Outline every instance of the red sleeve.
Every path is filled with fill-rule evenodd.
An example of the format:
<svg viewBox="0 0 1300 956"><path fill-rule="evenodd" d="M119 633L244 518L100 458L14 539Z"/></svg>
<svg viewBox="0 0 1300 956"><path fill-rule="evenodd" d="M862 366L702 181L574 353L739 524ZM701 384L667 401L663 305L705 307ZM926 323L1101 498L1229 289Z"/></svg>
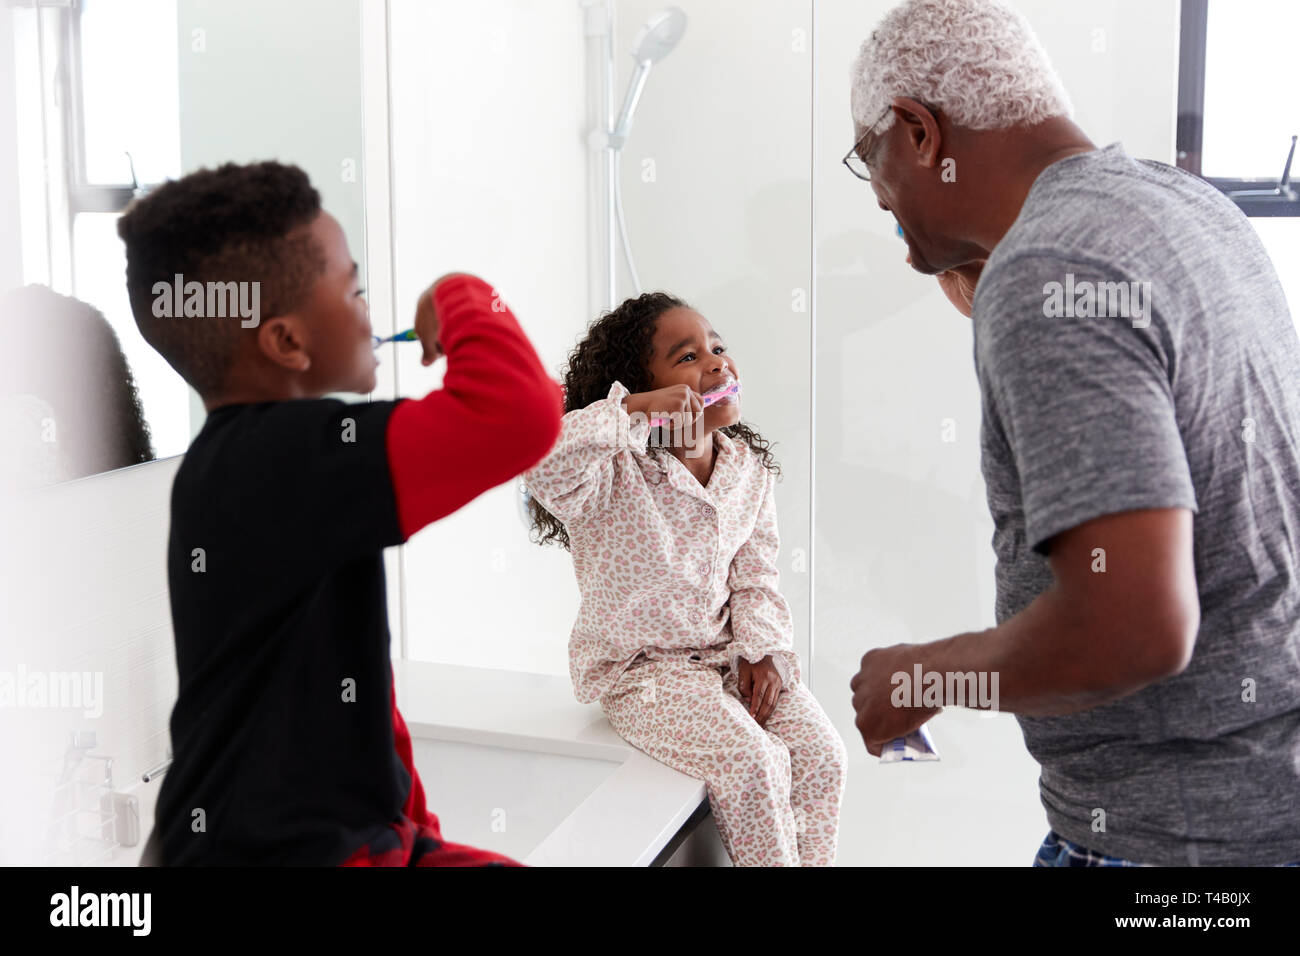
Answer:
<svg viewBox="0 0 1300 956"><path fill-rule="evenodd" d="M403 401L392 411L387 432L387 452L402 533L408 538L423 527L451 513L483 493L529 469L549 452L559 437L564 398L559 383L550 378L515 317L486 282L474 276L451 278L439 285L433 297L441 325L439 339L447 361L443 387L420 400Z"/></svg>

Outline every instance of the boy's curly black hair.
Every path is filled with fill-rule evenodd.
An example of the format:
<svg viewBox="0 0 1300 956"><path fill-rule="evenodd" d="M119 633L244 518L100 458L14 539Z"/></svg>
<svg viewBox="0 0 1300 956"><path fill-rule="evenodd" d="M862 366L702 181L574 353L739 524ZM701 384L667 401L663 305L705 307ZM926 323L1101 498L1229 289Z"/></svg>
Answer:
<svg viewBox="0 0 1300 956"><path fill-rule="evenodd" d="M672 308L689 307L683 300L663 292L651 292L630 298L592 323L583 339L570 354L564 378L566 413L588 406L607 397L614 382L618 381L633 394L652 390L648 365L653 353L653 341L659 317ZM539 532L533 543L544 545L554 540L567 550L571 550L569 537L563 523L547 511L534 498L528 497L528 507L532 520L532 530ZM738 423L718 429L724 434L747 445L759 455L764 466L779 476L781 471L770 449L773 445L747 424ZM649 451L655 455L669 453L652 442Z"/></svg>
<svg viewBox="0 0 1300 956"><path fill-rule="evenodd" d="M135 320L143 337L205 398L219 391L224 385L240 330L239 320L211 317L162 317L154 315L155 283L171 284L178 273L185 282L260 282L260 312L270 318L297 308L324 267L323 253L303 231L321 211L320 196L301 167L270 161L242 165L227 163L170 180L130 204L117 223L118 234L126 246L128 292Z"/></svg>

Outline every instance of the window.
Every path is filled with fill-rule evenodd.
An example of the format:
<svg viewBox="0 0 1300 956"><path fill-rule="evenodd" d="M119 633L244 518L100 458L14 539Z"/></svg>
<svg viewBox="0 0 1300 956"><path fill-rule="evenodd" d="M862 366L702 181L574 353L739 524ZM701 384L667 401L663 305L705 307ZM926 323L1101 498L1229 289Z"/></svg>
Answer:
<svg viewBox="0 0 1300 956"><path fill-rule="evenodd" d="M135 326L124 282L124 248L116 233L116 220L132 198L144 189L181 174L177 15L176 0L41 0L32 6L13 8L18 99L20 201L24 279L95 306L113 327L134 376L158 458L179 453L188 445L192 431L191 391L159 354L145 343Z"/></svg>
<svg viewBox="0 0 1300 956"><path fill-rule="evenodd" d="M1300 100L1295 95L1297 38L1300 34L1300 3L1265 3L1255 0L1182 0L1177 139L1177 166L1203 177L1230 197L1252 221L1274 265L1287 296L1292 316L1300 330L1300 191L1293 180L1300 172L1294 161L1296 138L1300 131Z"/></svg>
<svg viewBox="0 0 1300 956"><path fill-rule="evenodd" d="M1182 0L1177 143L1178 166L1207 179L1235 201L1249 217L1300 217L1300 195L1290 177L1296 137L1300 132L1300 101L1295 97L1296 41L1300 34L1300 4Z"/></svg>

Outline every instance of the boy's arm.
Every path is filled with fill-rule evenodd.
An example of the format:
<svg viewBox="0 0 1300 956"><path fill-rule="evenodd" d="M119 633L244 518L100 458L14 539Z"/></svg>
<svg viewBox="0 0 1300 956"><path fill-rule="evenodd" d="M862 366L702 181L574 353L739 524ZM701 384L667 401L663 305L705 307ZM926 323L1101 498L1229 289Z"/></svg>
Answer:
<svg viewBox="0 0 1300 956"><path fill-rule="evenodd" d="M439 341L447 361L443 387L420 400L403 401L392 411L387 432L387 451L401 529L405 538L528 468L551 449L559 433L562 402L560 387L548 374L515 317L486 282L474 276L459 275L439 283L432 294L440 324Z"/></svg>
<svg viewBox="0 0 1300 956"><path fill-rule="evenodd" d="M787 689L793 678L800 676L799 661L793 650L793 621L789 606L779 589L779 540L774 494L775 474L765 468L765 490L754 530L738 551L729 568L731 643L731 668L736 671L740 657L754 664L770 654L784 685Z"/></svg>
<svg viewBox="0 0 1300 956"><path fill-rule="evenodd" d="M614 458L623 449L645 449L651 430L645 415L631 416L623 402L629 391L616 380L607 397L563 416L559 439L546 457L523 476L529 492L543 508L562 521L572 521L592 513L607 505L611 497L615 473Z"/></svg>

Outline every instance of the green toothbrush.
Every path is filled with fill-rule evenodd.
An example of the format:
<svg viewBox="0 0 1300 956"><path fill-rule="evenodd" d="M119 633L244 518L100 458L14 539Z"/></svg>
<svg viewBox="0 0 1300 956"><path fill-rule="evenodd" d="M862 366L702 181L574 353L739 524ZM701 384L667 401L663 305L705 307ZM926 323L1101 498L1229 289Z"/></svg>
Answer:
<svg viewBox="0 0 1300 956"><path fill-rule="evenodd" d="M409 329L388 337L372 336L373 342L373 347L377 348L384 344L391 342L418 341L418 337L414 329Z"/></svg>

